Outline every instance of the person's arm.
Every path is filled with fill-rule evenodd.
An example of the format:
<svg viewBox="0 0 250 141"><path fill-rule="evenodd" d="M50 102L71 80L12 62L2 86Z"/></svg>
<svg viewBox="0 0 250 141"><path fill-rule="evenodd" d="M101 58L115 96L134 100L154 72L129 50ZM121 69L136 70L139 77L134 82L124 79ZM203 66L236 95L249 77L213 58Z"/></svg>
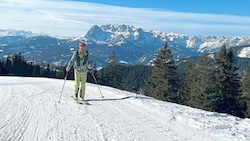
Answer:
<svg viewBox="0 0 250 141"><path fill-rule="evenodd" d="M68 63L67 68L66 66L66 71L69 72L71 68L72 67L74 62L75 62L76 56L76 51L75 51L72 56L69 62Z"/></svg>

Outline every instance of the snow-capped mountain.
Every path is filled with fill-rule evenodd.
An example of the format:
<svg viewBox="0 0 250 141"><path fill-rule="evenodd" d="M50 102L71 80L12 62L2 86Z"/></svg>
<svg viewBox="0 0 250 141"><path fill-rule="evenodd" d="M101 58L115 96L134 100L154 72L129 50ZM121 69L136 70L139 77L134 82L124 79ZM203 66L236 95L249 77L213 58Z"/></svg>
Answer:
<svg viewBox="0 0 250 141"><path fill-rule="evenodd" d="M33 36L37 35L31 32L32 31L28 31L20 30L21 31L9 29L7 30L0 29L0 37L7 36Z"/></svg>
<svg viewBox="0 0 250 141"><path fill-rule="evenodd" d="M149 64L158 52L159 48L163 46L163 42L167 40L169 48L170 48L175 58L186 58L194 56L198 56L205 52L209 53L218 52L223 44L226 43L227 47L238 47L237 55L240 57L248 57L249 49L246 48L250 46L250 36L246 37L230 37L206 36L190 36L182 34L168 33L157 31L148 31L129 25L119 25L117 24L113 25L110 24L98 26L96 25L92 26L88 32L80 37L74 39L70 38L65 38L53 37L46 35L33 34L32 32L8 30L0 30L0 50L2 50L2 56L9 52L12 53L22 52L25 56L27 60L44 61L47 63L55 63L63 65L70 59L72 48L77 49L79 40L87 42L87 47L93 60L100 66L105 66L107 60L112 53L112 51L116 51L117 56L117 60L124 63L125 62L129 64Z"/></svg>
<svg viewBox="0 0 250 141"><path fill-rule="evenodd" d="M250 36L246 37L231 37L205 36L190 36L182 34L169 33L165 33L158 31L146 31L140 28L128 25L113 25L112 24L99 26L95 25L84 35L79 39L102 46L99 53L105 48L105 49L110 48L116 50L119 60L123 60L125 62L130 62L131 64L138 63L148 64L155 56L155 55L159 50L159 48L163 46L163 42L167 41L169 46L172 51L175 58L186 58L194 56L198 56L205 52L209 53L218 52L224 43L229 47L242 47L242 49L250 45ZM247 52L238 51L242 54L238 56L241 57L246 56Z"/></svg>

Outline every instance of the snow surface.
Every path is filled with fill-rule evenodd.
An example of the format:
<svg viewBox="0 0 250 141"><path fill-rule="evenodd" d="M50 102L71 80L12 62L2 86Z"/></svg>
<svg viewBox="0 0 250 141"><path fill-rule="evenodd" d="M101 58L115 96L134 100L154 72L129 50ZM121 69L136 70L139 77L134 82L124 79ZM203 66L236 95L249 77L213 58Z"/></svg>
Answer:
<svg viewBox="0 0 250 141"><path fill-rule="evenodd" d="M66 141L64 140L77 141L87 140L96 141L132 141L130 140L139 141L250 141L250 119L243 119L226 114L222 114L214 112L209 112L185 106L157 100L141 95L104 86L99 86L105 98L102 99L98 88L96 84L87 83L86 98L92 105L84 105L76 104L74 100L70 97L73 92L74 81L67 79L62 95L61 102L58 103L64 80L44 78L16 77L0 76L0 140L3 141L9 140L14 141L20 140L31 141Z"/></svg>

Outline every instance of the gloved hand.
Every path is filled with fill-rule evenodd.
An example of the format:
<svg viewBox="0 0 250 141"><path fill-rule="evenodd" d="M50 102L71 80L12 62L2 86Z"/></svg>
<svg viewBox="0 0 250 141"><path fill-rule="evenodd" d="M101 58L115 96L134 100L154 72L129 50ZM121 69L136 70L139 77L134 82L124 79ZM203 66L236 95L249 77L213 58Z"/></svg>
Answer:
<svg viewBox="0 0 250 141"><path fill-rule="evenodd" d="M66 67L66 72L69 72L70 71L70 67Z"/></svg>

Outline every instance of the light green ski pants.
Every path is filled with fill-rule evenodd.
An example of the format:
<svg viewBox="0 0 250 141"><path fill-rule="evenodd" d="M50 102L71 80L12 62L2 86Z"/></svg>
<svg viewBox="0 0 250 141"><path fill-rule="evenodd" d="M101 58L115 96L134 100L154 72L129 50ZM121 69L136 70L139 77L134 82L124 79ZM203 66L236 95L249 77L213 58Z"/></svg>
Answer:
<svg viewBox="0 0 250 141"><path fill-rule="evenodd" d="M81 83L81 87L80 90L82 90L82 98L84 98L85 94L86 84L87 76L87 72L81 72L73 71L75 72L74 75L75 79L74 90L75 94L78 93L79 87Z"/></svg>

